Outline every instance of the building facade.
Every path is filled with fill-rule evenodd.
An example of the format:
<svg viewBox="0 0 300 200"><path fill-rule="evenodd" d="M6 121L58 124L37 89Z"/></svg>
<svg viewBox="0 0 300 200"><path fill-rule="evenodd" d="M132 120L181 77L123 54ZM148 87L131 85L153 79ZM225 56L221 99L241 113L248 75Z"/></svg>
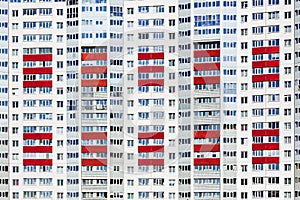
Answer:
<svg viewBox="0 0 300 200"><path fill-rule="evenodd" d="M172 0L163 2L156 0L9 0L1 0L0 6L0 199L176 199L180 200L203 199L300 199L300 36L300 0Z"/></svg>

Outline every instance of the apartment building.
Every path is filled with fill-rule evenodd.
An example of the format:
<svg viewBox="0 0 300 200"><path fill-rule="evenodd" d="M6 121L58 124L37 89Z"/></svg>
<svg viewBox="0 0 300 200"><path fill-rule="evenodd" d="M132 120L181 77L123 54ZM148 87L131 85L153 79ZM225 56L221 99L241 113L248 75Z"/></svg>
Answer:
<svg viewBox="0 0 300 200"><path fill-rule="evenodd" d="M300 199L300 92L299 38L300 1L296 0L172 0L168 1L148 0L8 0L0 1L0 106L0 199L176 199L180 200L205 199Z"/></svg>

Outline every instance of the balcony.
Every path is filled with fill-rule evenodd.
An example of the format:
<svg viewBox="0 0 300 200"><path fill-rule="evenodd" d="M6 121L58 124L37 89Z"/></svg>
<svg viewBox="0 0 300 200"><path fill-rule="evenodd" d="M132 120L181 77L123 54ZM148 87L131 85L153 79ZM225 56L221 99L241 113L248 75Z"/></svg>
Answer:
<svg viewBox="0 0 300 200"><path fill-rule="evenodd" d="M107 93L102 92L104 93L96 92L84 92L86 93L82 93L82 97L85 98L106 98L107 97Z"/></svg>
<svg viewBox="0 0 300 200"><path fill-rule="evenodd" d="M220 96L220 89L216 89L214 90L195 90L194 93L197 98L199 96L204 97L216 97Z"/></svg>
<svg viewBox="0 0 300 200"><path fill-rule="evenodd" d="M219 110L220 108L220 103L196 103L198 104L194 104L194 109L196 110L200 109L198 110L211 110L209 109Z"/></svg>
<svg viewBox="0 0 300 200"><path fill-rule="evenodd" d="M96 111L107 110L107 106L105 105L93 105L89 106L82 106L81 109L83 111Z"/></svg>
<svg viewBox="0 0 300 200"><path fill-rule="evenodd" d="M196 116L194 117L195 123L216 123L220 122L220 116L215 116L217 117L213 116L197 117Z"/></svg>

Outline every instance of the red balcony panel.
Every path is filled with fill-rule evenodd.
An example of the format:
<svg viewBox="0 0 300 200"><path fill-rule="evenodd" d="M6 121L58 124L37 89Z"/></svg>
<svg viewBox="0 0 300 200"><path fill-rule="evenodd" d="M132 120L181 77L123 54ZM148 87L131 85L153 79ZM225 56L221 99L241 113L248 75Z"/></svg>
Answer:
<svg viewBox="0 0 300 200"><path fill-rule="evenodd" d="M272 46L270 47L264 47L252 48L252 53L253 55L258 54L264 54L279 53L280 51L280 47L278 46Z"/></svg>
<svg viewBox="0 0 300 200"><path fill-rule="evenodd" d="M82 159L82 166L107 166L107 159Z"/></svg>
<svg viewBox="0 0 300 200"><path fill-rule="evenodd" d="M89 60L107 60L107 53L81 53L81 57L82 61Z"/></svg>
<svg viewBox="0 0 300 200"><path fill-rule="evenodd" d="M147 73L160 72L164 72L164 66L139 66L138 69L138 73Z"/></svg>
<svg viewBox="0 0 300 200"><path fill-rule="evenodd" d="M23 55L23 61L52 61L52 54L35 54L33 55Z"/></svg>
<svg viewBox="0 0 300 200"><path fill-rule="evenodd" d="M37 68L23 68L23 74L52 74L52 67L39 67Z"/></svg>
<svg viewBox="0 0 300 200"><path fill-rule="evenodd" d="M220 152L220 144L195 144L194 147L194 152Z"/></svg>
<svg viewBox="0 0 300 200"><path fill-rule="evenodd" d="M52 146L23 146L23 153L52 153Z"/></svg>
<svg viewBox="0 0 300 200"><path fill-rule="evenodd" d="M217 63L198 63L194 64L194 71L199 71L214 70L220 70L220 62L215 62Z"/></svg>
<svg viewBox="0 0 300 200"><path fill-rule="evenodd" d="M280 65L280 61L278 60L269 60L265 61L253 61L252 64L252 68L258 68L273 67L279 67Z"/></svg>
<svg viewBox="0 0 300 200"><path fill-rule="evenodd" d="M194 138L220 138L220 131L195 131L194 134Z"/></svg>
<svg viewBox="0 0 300 200"><path fill-rule="evenodd" d="M279 74L265 74L263 75L253 75L252 78L252 82L258 82L273 81L279 81L280 79Z"/></svg>
<svg viewBox="0 0 300 200"><path fill-rule="evenodd" d="M195 50L194 52L194 56L195 58L198 57L215 57L220 56L220 50Z"/></svg>
<svg viewBox="0 0 300 200"><path fill-rule="evenodd" d="M220 158L194 158L194 166L199 165L204 165L202 166L207 165L220 165Z"/></svg>
<svg viewBox="0 0 300 200"><path fill-rule="evenodd" d="M252 135L253 137L258 136L279 136L279 129L263 129L261 130L252 130Z"/></svg>
<svg viewBox="0 0 300 200"><path fill-rule="evenodd" d="M138 139L164 139L164 132L152 132L150 133L138 133Z"/></svg>
<svg viewBox="0 0 300 200"><path fill-rule="evenodd" d="M23 88L32 87L52 87L52 81L50 80L44 80L42 81L23 81Z"/></svg>
<svg viewBox="0 0 300 200"><path fill-rule="evenodd" d="M107 146L82 146L81 149L82 153L106 153L107 151Z"/></svg>
<svg viewBox="0 0 300 200"><path fill-rule="evenodd" d="M252 150L279 150L279 143L261 143L259 144L252 144Z"/></svg>
<svg viewBox="0 0 300 200"><path fill-rule="evenodd" d="M138 146L138 152L164 152L164 146Z"/></svg>
<svg viewBox="0 0 300 200"><path fill-rule="evenodd" d="M84 74L106 74L107 72L107 67L105 66L95 66L93 67L82 67L81 69L81 73Z"/></svg>
<svg viewBox="0 0 300 200"><path fill-rule="evenodd" d="M279 163L280 160L279 157L253 157L252 160L252 164L268 164L275 163Z"/></svg>
<svg viewBox="0 0 300 200"><path fill-rule="evenodd" d="M26 166L52 166L52 159L23 159L23 165Z"/></svg>
<svg viewBox="0 0 300 200"><path fill-rule="evenodd" d="M32 140L30 139L35 140L52 140L52 133L24 133L23 135L23 139L26 140Z"/></svg>
<svg viewBox="0 0 300 200"><path fill-rule="evenodd" d="M220 76L209 76L205 77L194 77L194 83L195 85L202 84L219 84L220 82Z"/></svg>
<svg viewBox="0 0 300 200"><path fill-rule="evenodd" d="M138 161L138 165L164 165L164 159L139 159Z"/></svg>
<svg viewBox="0 0 300 200"><path fill-rule="evenodd" d="M162 52L158 52L160 53L138 53L138 60L144 60L159 59L164 59L164 53Z"/></svg>
<svg viewBox="0 0 300 200"><path fill-rule="evenodd" d="M81 139L84 140L92 140L103 139L107 139L107 132L103 132L93 133L83 132L81 135Z"/></svg>
<svg viewBox="0 0 300 200"><path fill-rule="evenodd" d="M164 86L164 79L148 79L146 80L138 80L138 86Z"/></svg>
<svg viewBox="0 0 300 200"><path fill-rule="evenodd" d="M81 80L81 86L84 87L95 87L99 86L106 87L107 85L107 80L105 79L101 80Z"/></svg>

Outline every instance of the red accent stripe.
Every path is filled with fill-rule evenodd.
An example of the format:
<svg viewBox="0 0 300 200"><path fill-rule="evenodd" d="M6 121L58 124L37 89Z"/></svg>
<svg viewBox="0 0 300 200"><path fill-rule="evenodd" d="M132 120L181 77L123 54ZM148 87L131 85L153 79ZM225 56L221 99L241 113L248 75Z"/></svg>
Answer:
<svg viewBox="0 0 300 200"><path fill-rule="evenodd" d="M194 138L220 138L220 131L195 131L194 134Z"/></svg>
<svg viewBox="0 0 300 200"><path fill-rule="evenodd" d="M276 81L280 80L279 74L265 74L263 75L253 75L252 78L252 82L259 82L272 81Z"/></svg>
<svg viewBox="0 0 300 200"><path fill-rule="evenodd" d="M279 53L280 51L280 47L278 46L273 46L271 47L264 47L252 48L252 53L253 55L258 54L264 54Z"/></svg>
<svg viewBox="0 0 300 200"><path fill-rule="evenodd" d="M23 81L23 88L32 87L52 87L52 82L51 80L49 81Z"/></svg>
<svg viewBox="0 0 300 200"><path fill-rule="evenodd" d="M194 64L194 71L199 71L214 70L220 70L220 62L215 62L217 63L200 63Z"/></svg>
<svg viewBox="0 0 300 200"><path fill-rule="evenodd" d="M164 86L164 79L148 79L146 80L138 80L138 86Z"/></svg>
<svg viewBox="0 0 300 200"><path fill-rule="evenodd" d="M23 146L23 153L52 153L52 146Z"/></svg>
<svg viewBox="0 0 300 200"><path fill-rule="evenodd" d="M138 133L138 139L164 139L164 132L152 132L150 133Z"/></svg>
<svg viewBox="0 0 300 200"><path fill-rule="evenodd" d="M279 150L279 143L262 143L260 144L252 144L252 150Z"/></svg>
<svg viewBox="0 0 300 200"><path fill-rule="evenodd" d="M103 87L107 86L107 79L103 79L105 80L81 80L81 86L84 87L92 87L103 86Z"/></svg>
<svg viewBox="0 0 300 200"><path fill-rule="evenodd" d="M89 60L107 60L107 53L82 53L81 56L82 61Z"/></svg>
<svg viewBox="0 0 300 200"><path fill-rule="evenodd" d="M194 77L194 83L195 85L200 84L219 84L220 82L220 76L210 76L206 77Z"/></svg>
<svg viewBox="0 0 300 200"><path fill-rule="evenodd" d="M81 135L81 139L84 140L103 139L107 139L107 132L101 132L93 133L89 133L83 132Z"/></svg>
<svg viewBox="0 0 300 200"><path fill-rule="evenodd" d="M52 61L52 54L35 54L33 55L23 55L23 61Z"/></svg>
<svg viewBox="0 0 300 200"><path fill-rule="evenodd" d="M205 144L199 145L195 144L194 147L194 152L220 152L220 144Z"/></svg>
<svg viewBox="0 0 300 200"><path fill-rule="evenodd" d="M160 72L164 72L164 66L139 66L138 69L138 73L145 73Z"/></svg>
<svg viewBox="0 0 300 200"><path fill-rule="evenodd" d="M252 135L253 137L258 136L279 136L279 129L263 129L261 130L252 130Z"/></svg>
<svg viewBox="0 0 300 200"><path fill-rule="evenodd" d="M82 159L82 166L107 166L107 159Z"/></svg>
<svg viewBox="0 0 300 200"><path fill-rule="evenodd" d="M199 165L220 165L220 158L194 158L194 166Z"/></svg>
<svg viewBox="0 0 300 200"><path fill-rule="evenodd" d="M138 53L138 60L143 60L158 59L164 59L164 54L163 52L161 53Z"/></svg>
<svg viewBox="0 0 300 200"><path fill-rule="evenodd" d="M26 140L32 139L33 140L52 140L52 133L24 133L23 135L23 139Z"/></svg>
<svg viewBox="0 0 300 200"><path fill-rule="evenodd" d="M95 66L91 67L82 67L81 70L82 74L106 74L107 72L107 67L105 66Z"/></svg>
<svg viewBox="0 0 300 200"><path fill-rule="evenodd" d="M23 159L23 165L26 166L52 166L52 159Z"/></svg>
<svg viewBox="0 0 300 200"><path fill-rule="evenodd" d="M275 163L279 163L280 160L279 157L253 157L252 160L252 164L266 164Z"/></svg>
<svg viewBox="0 0 300 200"><path fill-rule="evenodd" d="M164 159L139 159L138 161L138 165L164 165Z"/></svg>
<svg viewBox="0 0 300 200"><path fill-rule="evenodd" d="M164 146L138 146L138 152L164 152Z"/></svg>
<svg viewBox="0 0 300 200"><path fill-rule="evenodd" d="M280 61L278 60L271 60L267 61L253 61L252 64L252 68L258 68L273 67L279 67L280 63Z"/></svg>
<svg viewBox="0 0 300 200"><path fill-rule="evenodd" d="M52 74L52 67L39 67L37 68L23 68L23 74Z"/></svg>
<svg viewBox="0 0 300 200"><path fill-rule="evenodd" d="M81 149L82 153L103 153L107 152L107 146L82 146Z"/></svg>
<svg viewBox="0 0 300 200"><path fill-rule="evenodd" d="M195 50L194 53L194 57L215 57L220 56L220 50Z"/></svg>

